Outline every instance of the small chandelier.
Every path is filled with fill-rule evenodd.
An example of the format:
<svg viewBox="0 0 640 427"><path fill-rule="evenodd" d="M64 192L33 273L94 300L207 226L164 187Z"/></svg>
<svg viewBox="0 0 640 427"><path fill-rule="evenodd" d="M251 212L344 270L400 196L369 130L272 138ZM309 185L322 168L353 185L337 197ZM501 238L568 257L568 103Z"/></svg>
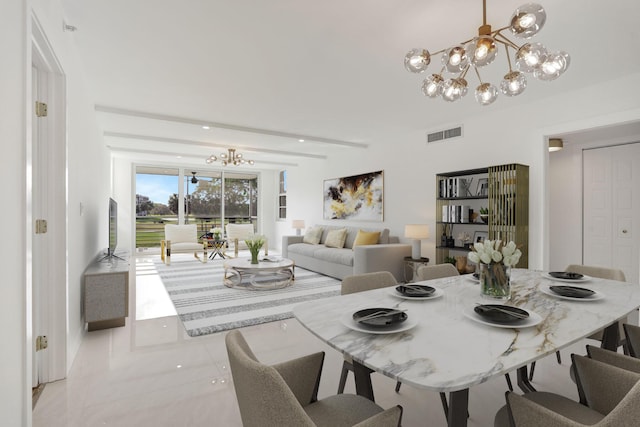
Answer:
<svg viewBox="0 0 640 427"><path fill-rule="evenodd" d="M567 70L571 59L568 53L561 51L550 53L541 43L525 43L519 46L507 38L502 32L508 29L514 37L525 39L530 39L542 29L546 19L546 12L540 4L529 3L517 8L513 15L509 26L494 30L486 22L486 0L483 0L483 25L479 28L477 37L434 53L433 56L442 53L442 70L426 78L421 88L425 96L432 98L441 97L446 101L454 102L467 94L466 74L472 66L480 82L475 91L475 99L482 105L492 104L497 98L499 91L507 96L517 96L525 90L527 82L524 72L533 74L535 78L545 81L555 80ZM509 69L498 87L482 80L478 69L492 63L497 56L499 44L504 47ZM426 49L414 49L407 53L404 60L405 68L412 73L423 73L431 61L432 54ZM512 61L508 54L510 49L514 51L515 71L512 67ZM448 79L442 76L446 71L453 76Z"/></svg>
<svg viewBox="0 0 640 427"><path fill-rule="evenodd" d="M252 160L246 160L241 153L236 153L236 149L230 148L227 153L222 153L219 158L214 155L209 156L206 160L206 164L210 164L218 160L220 160L223 166L232 165L237 166L245 164L254 165L255 162Z"/></svg>

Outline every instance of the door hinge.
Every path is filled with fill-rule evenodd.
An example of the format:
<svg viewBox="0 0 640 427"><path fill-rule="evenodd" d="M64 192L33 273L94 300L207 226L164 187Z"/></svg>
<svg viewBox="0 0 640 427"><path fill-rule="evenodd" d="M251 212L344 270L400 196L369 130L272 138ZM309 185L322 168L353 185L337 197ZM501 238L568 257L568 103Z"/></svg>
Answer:
<svg viewBox="0 0 640 427"><path fill-rule="evenodd" d="M38 234L43 234L47 233L47 220L43 219L37 219L35 222L35 233Z"/></svg>
<svg viewBox="0 0 640 427"><path fill-rule="evenodd" d="M46 336L38 336L36 339L36 351L38 351L46 349L48 346L48 337Z"/></svg>
<svg viewBox="0 0 640 427"><path fill-rule="evenodd" d="M47 104L45 103L40 102L36 101L35 104L35 113L37 117L46 117L47 115Z"/></svg>

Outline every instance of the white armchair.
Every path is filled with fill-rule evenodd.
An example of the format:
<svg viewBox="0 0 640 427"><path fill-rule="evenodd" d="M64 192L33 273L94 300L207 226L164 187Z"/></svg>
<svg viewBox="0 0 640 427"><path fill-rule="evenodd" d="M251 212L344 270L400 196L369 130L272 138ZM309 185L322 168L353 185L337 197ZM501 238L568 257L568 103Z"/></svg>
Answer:
<svg viewBox="0 0 640 427"><path fill-rule="evenodd" d="M229 249L233 248L234 257L238 257L238 253L239 249L249 249L246 245L245 240L251 235L255 233L253 224L226 224L226 238L228 242ZM264 249L265 255L268 255L268 243L265 239Z"/></svg>
<svg viewBox="0 0 640 427"><path fill-rule="evenodd" d="M165 239L161 241L161 258L164 263L170 263L170 255L173 253L184 253L193 252L195 257L199 259L198 252L204 249L203 243L198 242L197 232L197 228L196 224L187 224L183 225L167 224L165 227Z"/></svg>

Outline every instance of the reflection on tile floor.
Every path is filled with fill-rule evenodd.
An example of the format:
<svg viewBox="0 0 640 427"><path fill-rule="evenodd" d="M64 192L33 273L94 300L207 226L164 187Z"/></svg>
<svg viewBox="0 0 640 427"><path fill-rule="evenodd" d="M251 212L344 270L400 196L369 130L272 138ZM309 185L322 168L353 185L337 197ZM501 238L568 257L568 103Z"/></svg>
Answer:
<svg viewBox="0 0 640 427"><path fill-rule="evenodd" d="M87 333L67 379L46 385L33 413L33 427L150 426L241 426L224 344L224 332L195 338L188 337L149 258L137 257L136 274L130 281L130 313L125 327ZM336 393L342 361L341 355L318 340L293 319L244 328L242 332L258 357L266 363L273 363L321 350L326 352L326 356L319 397ZM399 393L394 392L395 381L378 374L372 374L377 403L384 407L400 404L404 407L403 426L446 426L438 394L404 385ZM504 404L505 378L498 378L470 389L468 426L492 426L494 413ZM537 364L534 385L541 390L557 392L577 400L577 394L568 374L571 351L583 353L585 342L581 342L563 352L563 364L558 366L553 355L542 360ZM349 377L346 392L354 392L353 377Z"/></svg>

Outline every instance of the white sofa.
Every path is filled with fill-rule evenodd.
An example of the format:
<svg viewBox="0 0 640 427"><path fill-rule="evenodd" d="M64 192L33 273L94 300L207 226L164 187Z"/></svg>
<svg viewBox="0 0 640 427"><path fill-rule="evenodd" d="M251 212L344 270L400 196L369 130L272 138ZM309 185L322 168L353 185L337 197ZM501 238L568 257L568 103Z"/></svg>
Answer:
<svg viewBox="0 0 640 427"><path fill-rule="evenodd" d="M324 230L319 244L303 243L303 236L283 236L282 249L282 256L294 260L296 266L337 278L342 279L349 275L381 271L390 271L398 281L404 281L404 257L411 256L411 244L400 244L398 237L389 236L389 229L378 229L355 227L321 226ZM344 248L325 247L328 231L340 228L347 228L347 235ZM364 231L381 231L377 244L352 246L360 228Z"/></svg>
<svg viewBox="0 0 640 427"><path fill-rule="evenodd" d="M165 227L165 239L161 241L161 259L167 264L167 257L174 253L184 253L193 252L195 257L198 258L198 252L204 250L203 243L198 241L197 230L197 224L186 224L182 225L168 224Z"/></svg>

